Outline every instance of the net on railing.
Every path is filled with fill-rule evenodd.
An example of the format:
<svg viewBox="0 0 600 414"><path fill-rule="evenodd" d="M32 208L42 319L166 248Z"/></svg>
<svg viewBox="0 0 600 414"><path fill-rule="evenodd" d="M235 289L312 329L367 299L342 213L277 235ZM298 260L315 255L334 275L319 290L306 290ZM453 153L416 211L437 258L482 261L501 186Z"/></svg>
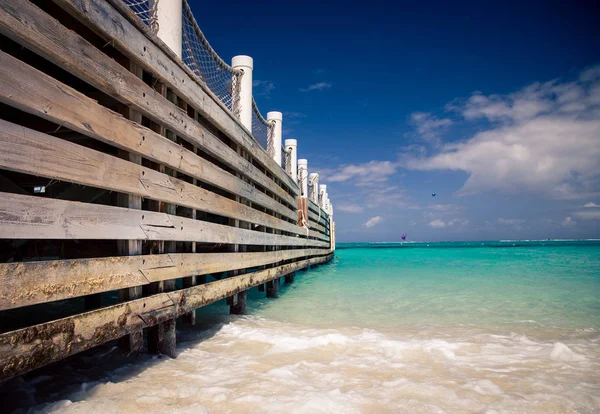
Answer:
<svg viewBox="0 0 600 414"><path fill-rule="evenodd" d="M273 155L272 130L272 121L268 121L264 118L260 112L253 97L252 102L252 134L261 146L266 149L269 154Z"/></svg>
<svg viewBox="0 0 600 414"><path fill-rule="evenodd" d="M151 31L157 32L158 30L157 8L158 4L158 0L123 0L124 2L131 10L137 17L141 19L143 23L150 27Z"/></svg>
<svg viewBox="0 0 600 414"><path fill-rule="evenodd" d="M186 65L239 120L239 103L241 79L243 72L228 65L216 52L211 46L198 25L192 12L187 0L182 0L182 60ZM274 155L275 151L272 141L273 128L271 123L262 116L253 98L252 100L253 117L252 124L252 134L262 147L266 149L269 154ZM138 17L155 32L158 30L157 7L160 0L122 0L132 11Z"/></svg>
<svg viewBox="0 0 600 414"><path fill-rule="evenodd" d="M285 160L284 167L284 168L286 172L289 176L292 176L292 167L291 156L292 152L291 147L289 150L284 147L281 148L282 152L282 159Z"/></svg>
<svg viewBox="0 0 600 414"><path fill-rule="evenodd" d="M243 73L242 71L236 70L222 60L210 45L200 29L186 0L183 0L183 31L182 60L206 85L231 112L237 117L239 117L239 93L240 79Z"/></svg>
<svg viewBox="0 0 600 414"><path fill-rule="evenodd" d="M305 169L300 169L299 167L297 174L297 183L301 197L307 197L307 194L304 194L304 188L303 183L305 176Z"/></svg>

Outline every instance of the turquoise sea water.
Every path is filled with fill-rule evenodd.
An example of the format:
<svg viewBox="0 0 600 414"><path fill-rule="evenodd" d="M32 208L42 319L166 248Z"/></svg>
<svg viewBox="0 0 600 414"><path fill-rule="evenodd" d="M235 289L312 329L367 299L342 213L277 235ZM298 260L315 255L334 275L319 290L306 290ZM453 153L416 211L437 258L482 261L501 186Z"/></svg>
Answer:
<svg viewBox="0 0 600 414"><path fill-rule="evenodd" d="M507 241L481 242L377 244L339 244L332 263L298 273L294 284L282 288L280 299L267 299L256 288L249 292L248 317L230 317L223 302L197 311L198 327L179 329L178 359L145 356L122 359L115 347L109 347L11 382L4 393L24 400L33 411L103 413L115 412L344 413L448 412L453 413L587 413L600 412L600 241Z"/></svg>
<svg viewBox="0 0 600 414"><path fill-rule="evenodd" d="M462 326L499 329L505 329L535 326L541 328L571 329L600 328L600 241L508 241L504 242L478 242L339 244L332 264L306 275L286 298L285 303L273 303L265 309L256 308L256 314L282 320L328 325L352 325L375 328L392 328L415 327L427 325Z"/></svg>

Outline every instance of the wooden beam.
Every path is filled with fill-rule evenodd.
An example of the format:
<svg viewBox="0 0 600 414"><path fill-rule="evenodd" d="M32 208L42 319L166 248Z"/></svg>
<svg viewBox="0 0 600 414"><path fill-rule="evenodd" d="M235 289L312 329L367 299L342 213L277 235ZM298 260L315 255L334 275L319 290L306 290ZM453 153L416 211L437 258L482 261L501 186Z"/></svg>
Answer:
<svg viewBox="0 0 600 414"><path fill-rule="evenodd" d="M319 215L314 213L313 211L309 210L308 214L309 216L309 220L314 223L321 226L319 229L323 231L327 231L329 227L329 216L322 210L321 209L321 214L320 218Z"/></svg>
<svg viewBox="0 0 600 414"><path fill-rule="evenodd" d="M4 380L59 360L90 348L176 317L192 310L215 302L309 265L326 262L331 256L326 255L280 266L181 290L163 293L38 325L6 333L0 335L0 381Z"/></svg>
<svg viewBox="0 0 600 414"><path fill-rule="evenodd" d="M9 55L0 50L0 88L3 92L0 96L0 102L59 124L85 135L133 153L134 158L141 156L235 194L239 194L257 204L294 220L297 213L286 207L264 193L259 191L244 181L172 141L141 125L141 113L131 110L136 116L133 122L102 106L93 100L66 85Z"/></svg>
<svg viewBox="0 0 600 414"><path fill-rule="evenodd" d="M100 2L92 0L54 0L58 4L101 36L112 41L114 46L131 59L137 59L138 63L157 76L187 102L196 106L202 115L221 130L287 186L292 192L297 193L298 186L258 143L233 115L199 79L192 71L187 68L157 36L143 26L136 27L107 2ZM125 14L131 13L121 1L109 2Z"/></svg>
<svg viewBox="0 0 600 414"><path fill-rule="evenodd" d="M279 219L265 213L184 181L148 168L66 141L20 126L0 120L0 144L7 149L0 153L0 167L14 171L62 180L130 194L212 213L278 229L305 236L304 230L295 224Z"/></svg>
<svg viewBox="0 0 600 414"><path fill-rule="evenodd" d="M42 203L40 197L20 195L0 192L0 239L87 239L110 240L147 240L192 241L207 243L262 245L288 245L297 246L328 247L330 243L297 237L278 235L239 228L150 211L143 211L110 206L44 198Z"/></svg>
<svg viewBox="0 0 600 414"><path fill-rule="evenodd" d="M76 33L68 29L30 2L18 2L2 1L0 5L0 32L20 44L29 48L60 67L121 102L132 107L212 155L232 168L248 176L262 186L268 188L285 199L291 196L250 163L237 155L233 150L204 127L188 116L185 112L155 91L136 76L82 38ZM122 16L111 9L122 20ZM188 78L188 83L194 82ZM98 4L104 2L92 2Z"/></svg>

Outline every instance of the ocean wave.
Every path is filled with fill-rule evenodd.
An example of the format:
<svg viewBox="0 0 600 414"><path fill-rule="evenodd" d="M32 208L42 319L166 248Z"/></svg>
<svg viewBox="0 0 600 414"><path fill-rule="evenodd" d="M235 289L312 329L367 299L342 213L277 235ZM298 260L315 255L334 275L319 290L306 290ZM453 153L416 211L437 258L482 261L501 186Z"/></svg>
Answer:
<svg viewBox="0 0 600 414"><path fill-rule="evenodd" d="M56 387L61 381L63 391L54 395L55 402L35 406L33 411L70 413L143 412L258 412L275 413L386 412L392 410L410 412L494 412L588 411L600 409L600 400L591 397L597 390L600 368L598 338L566 341L542 340L516 333L484 333L467 329L408 332L382 332L371 329L350 328L322 329L252 317L242 317L223 325L208 337L195 340L192 333L186 333L185 348L179 348L177 359L143 357L134 364L107 371L100 380L93 380L74 365L34 384L34 378L14 385L17 394L27 392L33 397L45 386ZM74 378L85 385L73 385Z"/></svg>

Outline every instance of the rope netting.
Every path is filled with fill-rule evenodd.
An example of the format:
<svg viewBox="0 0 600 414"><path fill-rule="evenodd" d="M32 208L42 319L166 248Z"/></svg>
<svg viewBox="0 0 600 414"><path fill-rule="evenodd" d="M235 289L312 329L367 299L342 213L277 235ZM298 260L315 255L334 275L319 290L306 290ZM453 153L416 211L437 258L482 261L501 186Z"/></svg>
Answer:
<svg viewBox="0 0 600 414"><path fill-rule="evenodd" d="M318 204L318 191L319 175L315 175L311 174L310 176L309 174L309 190L310 194L309 196L314 202Z"/></svg>
<svg viewBox="0 0 600 414"><path fill-rule="evenodd" d="M297 184L300 192L300 196L303 197L307 197L307 194L304 194L304 188L303 183L304 179L305 171L304 169L298 168L297 175Z"/></svg>
<svg viewBox="0 0 600 414"><path fill-rule="evenodd" d="M273 154L272 129L272 121L268 121L264 118L260 112L253 97L252 102L252 134L262 147L266 149L269 154Z"/></svg>
<svg viewBox="0 0 600 414"><path fill-rule="evenodd" d="M242 71L234 69L224 61L219 56L210 45L197 23L187 1L183 0L183 31L182 60L207 86L228 109L237 117L239 117L239 93L240 79L243 73Z"/></svg>
<svg viewBox="0 0 600 414"><path fill-rule="evenodd" d="M182 60L188 67L239 120L239 112L240 82L243 72L232 67L223 60L211 46L198 25L187 1L182 0ZM274 155L275 151L273 147L271 122L267 121L261 114L253 98L252 100L253 117L252 122L252 134L262 147L266 149L268 153ZM157 8L160 0L123 0L130 10L156 33L158 29Z"/></svg>
<svg viewBox="0 0 600 414"><path fill-rule="evenodd" d="M285 160L284 168L286 172L289 176L292 176L292 164L291 159L292 149L287 149L284 147L281 148L282 152L282 159Z"/></svg>
<svg viewBox="0 0 600 414"><path fill-rule="evenodd" d="M158 32L158 25L157 12L158 0L123 0L124 2L131 10L137 17L141 19L143 23L150 27L154 32Z"/></svg>

